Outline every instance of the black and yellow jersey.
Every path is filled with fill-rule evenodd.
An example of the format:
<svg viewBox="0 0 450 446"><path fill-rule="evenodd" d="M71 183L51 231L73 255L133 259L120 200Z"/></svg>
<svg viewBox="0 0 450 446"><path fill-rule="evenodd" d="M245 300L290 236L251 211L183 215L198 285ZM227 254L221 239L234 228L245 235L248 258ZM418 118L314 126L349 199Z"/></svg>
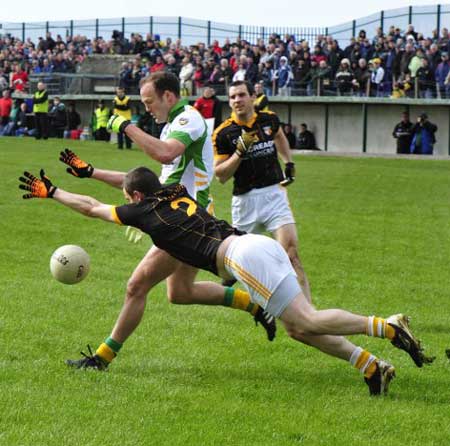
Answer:
<svg viewBox="0 0 450 446"><path fill-rule="evenodd" d="M150 236L157 247L164 250L177 259L192 266L210 271L217 275L216 259L217 251L220 245L228 236L244 234L222 220L219 220L212 216L191 197L187 193L186 189L182 184L168 185L150 197L146 197L143 201L111 208L116 223L136 227Z"/></svg>
<svg viewBox="0 0 450 446"><path fill-rule="evenodd" d="M257 189L269 186L281 182L284 177L278 158L277 151L274 141L274 137L280 128L280 123L277 115L271 112L256 112L252 117L250 121L245 123L239 121L234 114L215 130L213 137L214 153L215 159L227 159L235 152L238 137L241 135L242 129L249 133L256 135L258 140L247 153L234 175L233 195L238 195L243 194L253 189Z"/></svg>

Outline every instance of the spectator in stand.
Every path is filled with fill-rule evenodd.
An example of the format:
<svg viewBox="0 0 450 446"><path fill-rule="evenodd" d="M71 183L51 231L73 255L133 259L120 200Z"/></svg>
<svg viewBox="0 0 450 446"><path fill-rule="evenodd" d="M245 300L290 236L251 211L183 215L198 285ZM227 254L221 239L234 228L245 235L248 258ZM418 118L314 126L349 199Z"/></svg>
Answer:
<svg viewBox="0 0 450 446"><path fill-rule="evenodd" d="M195 101L194 106L200 113L205 119L214 119L214 128L216 128L220 125L221 121L221 106L220 102L216 96L215 91L213 87L208 85L204 88L202 96Z"/></svg>
<svg viewBox="0 0 450 446"><path fill-rule="evenodd" d="M381 97L384 96L383 82L384 78L384 70L381 65L381 60L378 58L376 58L371 61L372 67L370 80L371 84L371 96Z"/></svg>
<svg viewBox="0 0 450 446"><path fill-rule="evenodd" d="M201 62L197 62L193 76L193 79L195 88L195 92L192 93L196 93L200 95L203 90L204 84L206 79L203 65Z"/></svg>
<svg viewBox="0 0 450 446"><path fill-rule="evenodd" d="M275 75L276 82L278 94L280 96L290 96L290 89L291 83L293 76L291 68L288 64L288 59L283 55L280 59L280 64L278 70L276 70Z"/></svg>
<svg viewBox="0 0 450 446"><path fill-rule="evenodd" d="M234 74L232 80L232 82L240 81L244 81L245 79L246 72L245 65L242 63L240 63L239 62L237 71Z"/></svg>
<svg viewBox="0 0 450 446"><path fill-rule="evenodd" d="M288 142L290 149L296 149L296 140L295 133L293 132L291 124L287 123L283 124L282 123L282 128Z"/></svg>
<svg viewBox="0 0 450 446"><path fill-rule="evenodd" d="M444 52L448 52L449 50L449 34L448 30L445 26L441 31L441 37L438 39L437 44L440 51Z"/></svg>
<svg viewBox="0 0 450 446"><path fill-rule="evenodd" d="M273 95L274 93L274 74L273 63L271 60L267 60L261 69L261 73L260 75L264 90L265 95L269 97Z"/></svg>
<svg viewBox="0 0 450 446"><path fill-rule="evenodd" d="M320 60L318 68L314 74L312 80L315 90L320 95L329 95L333 93L334 89L331 66L329 67L326 60Z"/></svg>
<svg viewBox="0 0 450 446"><path fill-rule="evenodd" d="M48 97L48 93L46 89L46 85L42 82L38 82L37 86L37 90L34 94L33 99L33 111L35 118L35 138L38 140L42 138L45 140L48 139L49 131L48 114L49 104Z"/></svg>
<svg viewBox="0 0 450 446"><path fill-rule="evenodd" d="M414 126L410 120L408 112L403 112L401 116L401 120L395 127L393 131L393 136L397 141L397 154L409 154L411 145L413 130Z"/></svg>
<svg viewBox="0 0 450 446"><path fill-rule="evenodd" d="M221 75L220 67L219 65L215 65L212 72L209 77L208 82L209 85L213 87L215 91L222 95L226 92L225 91L220 83Z"/></svg>
<svg viewBox="0 0 450 446"><path fill-rule="evenodd" d="M254 61L253 57L249 56L246 59L246 65L245 80L249 82L254 85L258 80L258 67L254 62Z"/></svg>
<svg viewBox="0 0 450 446"><path fill-rule="evenodd" d="M308 130L307 125L306 123L302 123L301 125L300 123L300 130L297 141L297 149L302 150L318 150L316 146L315 136L312 132Z"/></svg>
<svg viewBox="0 0 450 446"><path fill-rule="evenodd" d="M24 71L21 64L17 63L14 67L14 71L11 76L10 88L16 93L24 93L26 88L28 87L28 75L26 71Z"/></svg>
<svg viewBox="0 0 450 446"><path fill-rule="evenodd" d="M417 70L416 74L416 78L418 82L419 96L422 98L430 99L436 96L435 77L433 71L429 65L429 62L427 58L422 58L422 66Z"/></svg>
<svg viewBox="0 0 450 446"><path fill-rule="evenodd" d="M113 101L113 114L120 116L126 119L126 120L131 121L132 114L131 113L130 98L125 94L125 90L121 87L116 88L116 95ZM117 134L118 149L122 150L124 141L125 139L125 145L127 149L132 149L132 141L124 132L120 131Z"/></svg>
<svg viewBox="0 0 450 446"><path fill-rule="evenodd" d="M437 86L439 92L439 96L442 100L448 98L449 86L444 83L450 71L449 58L448 53L443 52L441 55L442 62L438 65L435 71L435 78Z"/></svg>
<svg viewBox="0 0 450 446"><path fill-rule="evenodd" d="M307 64L304 58L299 58L296 65L293 68L293 78L291 92L292 96L305 96L307 92L308 74L309 74L310 66L311 65Z"/></svg>
<svg viewBox="0 0 450 446"><path fill-rule="evenodd" d="M1 94L4 90L8 88L8 83L7 78L2 67L0 67L0 92Z"/></svg>
<svg viewBox="0 0 450 446"><path fill-rule="evenodd" d="M350 63L349 59L345 58L341 60L335 79L337 90L339 95L348 95L353 93L352 89L354 77L350 69Z"/></svg>
<svg viewBox="0 0 450 446"><path fill-rule="evenodd" d="M260 82L259 82L254 85L255 91L255 95L256 97L254 103L254 107L256 112L263 111L269 111L269 101L267 97L264 93L264 88L262 83Z"/></svg>
<svg viewBox="0 0 450 446"><path fill-rule="evenodd" d="M66 108L64 103L60 101L60 97L56 96L53 100L53 105L51 106L48 114L49 118L49 130L50 136L59 138L63 138L65 129L67 124Z"/></svg>
<svg viewBox="0 0 450 446"><path fill-rule="evenodd" d="M27 106L25 102L22 102L19 107L19 110L15 117L15 119L13 131L13 135L17 137L18 136L24 136L28 134L28 123L27 110Z"/></svg>
<svg viewBox="0 0 450 446"><path fill-rule="evenodd" d="M177 60L173 55L169 55L167 58L167 63L166 68L165 68L167 72L171 73L177 77L179 76L180 71L180 67L177 62Z"/></svg>
<svg viewBox="0 0 450 446"><path fill-rule="evenodd" d="M99 100L96 108L94 111L94 120L93 131L95 140L104 141L110 141L110 135L107 130L107 124L111 114L109 108L105 106L104 100Z"/></svg>
<svg viewBox="0 0 450 446"><path fill-rule="evenodd" d="M166 69L166 65L164 61L162 56L158 55L156 58L154 65L151 68L151 73L153 73L159 71L165 71Z"/></svg>
<svg viewBox="0 0 450 446"><path fill-rule="evenodd" d="M125 90L126 91L128 91L133 88L134 81L133 80L132 74L132 70L128 62L123 62L122 65L121 69L119 73L119 86Z"/></svg>
<svg viewBox="0 0 450 446"><path fill-rule="evenodd" d="M433 146L436 141L435 134L437 130L437 126L429 121L426 113L423 113L418 117L417 122L412 129L413 136L410 148L410 153L416 154L429 155L433 155Z"/></svg>
<svg viewBox="0 0 450 446"><path fill-rule="evenodd" d="M76 106L75 102L70 102L69 105L67 113L67 129L64 135L65 138L69 138L71 135L73 131L78 131L81 124L81 119L80 115L76 110Z"/></svg>
<svg viewBox="0 0 450 446"><path fill-rule="evenodd" d="M12 100L10 96L10 90L8 89L4 89L2 93L2 97L0 100L0 133L2 132L4 128L8 123L10 119L10 115L12 108L13 104Z"/></svg>
<svg viewBox="0 0 450 446"><path fill-rule="evenodd" d="M190 61L189 57L185 56L182 61L182 64L179 75L180 83L180 90L182 96L191 96L193 88L193 82L192 80L194 72L194 67Z"/></svg>

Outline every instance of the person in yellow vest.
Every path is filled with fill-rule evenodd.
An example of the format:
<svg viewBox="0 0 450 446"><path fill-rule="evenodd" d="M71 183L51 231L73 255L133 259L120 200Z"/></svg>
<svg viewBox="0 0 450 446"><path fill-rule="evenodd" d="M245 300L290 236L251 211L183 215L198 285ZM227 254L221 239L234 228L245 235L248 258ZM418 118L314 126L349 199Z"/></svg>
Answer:
<svg viewBox="0 0 450 446"><path fill-rule="evenodd" d="M264 93L263 83L256 83L255 86L255 92L256 98L254 101L254 105L255 111L259 112L260 111L265 111L263 112L269 111L269 106L268 108L269 101L267 97Z"/></svg>
<svg viewBox="0 0 450 446"><path fill-rule="evenodd" d="M110 141L110 135L106 128L109 118L111 114L110 109L106 107L103 100L99 100L96 108L94 111L95 124L94 129L94 139L102 141Z"/></svg>
<svg viewBox="0 0 450 446"><path fill-rule="evenodd" d="M132 114L130 104L130 98L125 95L125 89L119 86L116 90L116 96L113 101L113 114L120 116L127 120L131 121ZM131 139L123 132L118 132L117 136L118 144L118 148L123 150L123 143L125 138L125 144L127 149L131 149L132 143Z"/></svg>
<svg viewBox="0 0 450 446"><path fill-rule="evenodd" d="M48 99L48 93L46 89L46 85L42 82L38 82L37 86L37 90L33 96L33 111L35 118L35 127L36 131L35 136L36 139L48 139L49 128L48 117L49 102Z"/></svg>

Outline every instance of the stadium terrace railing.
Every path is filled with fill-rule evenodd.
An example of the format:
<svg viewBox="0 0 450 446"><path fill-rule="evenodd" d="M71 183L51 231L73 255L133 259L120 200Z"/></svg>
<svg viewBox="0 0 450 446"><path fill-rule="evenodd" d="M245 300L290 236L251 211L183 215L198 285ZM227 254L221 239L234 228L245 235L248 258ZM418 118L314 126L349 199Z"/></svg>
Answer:
<svg viewBox="0 0 450 446"><path fill-rule="evenodd" d="M181 39L183 45L194 45L200 42L211 44L213 40L217 40L221 43L228 38L232 40L239 38L254 43L259 39L266 40L273 32L283 36L287 34L295 36L296 40L307 40L312 43L319 35L331 35L340 42L341 46L346 45L349 39L364 29L369 38L374 37L379 26L385 32L392 25L404 31L410 23L414 25L415 29L426 37L431 36L434 29L439 33L441 28L448 22L450 13L450 4L438 5L412 6L389 10L384 10L374 14L331 27L316 27L256 26L238 25L180 17L166 17L156 16L133 18L127 18L79 20L11 23L6 21L0 24L0 33L4 35L8 34L25 39L29 38L34 42L40 37L44 37L46 32L50 32L54 35L68 36L83 35L90 39L102 36L109 41L114 31L119 31L123 36L128 37L133 33L159 35L164 41L168 36L172 39Z"/></svg>

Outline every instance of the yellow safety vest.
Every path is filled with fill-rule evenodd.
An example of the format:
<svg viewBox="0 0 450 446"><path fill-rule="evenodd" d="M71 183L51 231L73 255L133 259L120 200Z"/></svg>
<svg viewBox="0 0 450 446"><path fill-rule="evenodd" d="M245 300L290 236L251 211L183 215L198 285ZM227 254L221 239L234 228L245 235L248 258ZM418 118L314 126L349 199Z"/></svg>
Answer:
<svg viewBox="0 0 450 446"><path fill-rule="evenodd" d="M106 128L109 118L110 113L109 109L105 106L102 110L99 106L95 109L96 125L96 129L102 128Z"/></svg>
<svg viewBox="0 0 450 446"><path fill-rule="evenodd" d="M47 100L41 103L34 103L33 106L33 113L48 113L49 104L47 98ZM46 90L41 91L37 90L39 91L36 91L33 97L35 99L39 99L41 98L47 93Z"/></svg>
<svg viewBox="0 0 450 446"><path fill-rule="evenodd" d="M117 95L114 99L114 106L118 105L120 106L124 106L128 107L127 110L121 110L117 108L114 108L113 113L116 115L122 116L124 118L128 120L131 120L132 115L130 105L129 107L129 102L130 100L128 96L126 96L122 99L120 99Z"/></svg>

